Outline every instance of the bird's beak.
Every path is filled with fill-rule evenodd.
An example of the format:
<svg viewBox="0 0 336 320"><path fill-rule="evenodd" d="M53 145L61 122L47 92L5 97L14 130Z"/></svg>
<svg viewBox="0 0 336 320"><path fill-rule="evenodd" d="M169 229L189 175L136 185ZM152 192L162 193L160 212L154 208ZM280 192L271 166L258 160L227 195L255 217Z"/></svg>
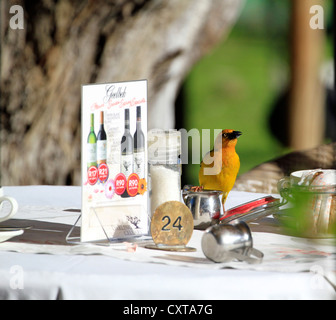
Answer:
<svg viewBox="0 0 336 320"><path fill-rule="evenodd" d="M237 138L242 135L242 132L238 131L234 131L230 133L229 132L228 136L230 140L232 140Z"/></svg>

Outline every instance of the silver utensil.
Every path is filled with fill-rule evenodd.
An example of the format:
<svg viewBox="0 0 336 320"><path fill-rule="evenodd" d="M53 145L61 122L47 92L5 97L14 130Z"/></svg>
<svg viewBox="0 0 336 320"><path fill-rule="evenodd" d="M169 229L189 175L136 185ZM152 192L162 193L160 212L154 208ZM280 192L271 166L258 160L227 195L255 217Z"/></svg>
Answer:
<svg viewBox="0 0 336 320"><path fill-rule="evenodd" d="M244 261L251 264L261 263L263 257L263 253L253 247L253 241L251 232L248 226L245 222L232 222L232 224L221 224L212 226L207 229L202 238L202 249L204 254L208 259L218 263L229 262L233 260Z"/></svg>
<svg viewBox="0 0 336 320"><path fill-rule="evenodd" d="M246 223L258 220L271 215L279 211L279 208L287 204L287 201L282 201L271 196L266 196L268 197L263 197L259 199L240 205L229 210L224 213L223 217L220 218L220 222L225 224L233 222L233 221L246 222Z"/></svg>

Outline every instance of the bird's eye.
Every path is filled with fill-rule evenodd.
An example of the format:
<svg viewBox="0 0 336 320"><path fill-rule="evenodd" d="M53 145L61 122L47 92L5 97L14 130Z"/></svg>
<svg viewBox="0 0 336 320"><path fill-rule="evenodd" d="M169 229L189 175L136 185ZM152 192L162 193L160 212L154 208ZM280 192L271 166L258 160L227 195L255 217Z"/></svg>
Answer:
<svg viewBox="0 0 336 320"><path fill-rule="evenodd" d="M228 134L224 133L223 132L222 137L226 138L228 136L226 135Z"/></svg>

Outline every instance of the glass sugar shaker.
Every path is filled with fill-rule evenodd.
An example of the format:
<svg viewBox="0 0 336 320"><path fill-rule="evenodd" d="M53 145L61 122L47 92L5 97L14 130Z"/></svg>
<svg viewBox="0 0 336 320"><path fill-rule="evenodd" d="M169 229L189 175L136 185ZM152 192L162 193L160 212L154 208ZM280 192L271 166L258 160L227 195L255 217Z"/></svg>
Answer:
<svg viewBox="0 0 336 320"><path fill-rule="evenodd" d="M150 207L151 216L153 215L157 207L168 201L181 201L181 177L182 173L181 160L181 133L176 130L165 130L155 129L148 132L148 150L149 172L149 185Z"/></svg>

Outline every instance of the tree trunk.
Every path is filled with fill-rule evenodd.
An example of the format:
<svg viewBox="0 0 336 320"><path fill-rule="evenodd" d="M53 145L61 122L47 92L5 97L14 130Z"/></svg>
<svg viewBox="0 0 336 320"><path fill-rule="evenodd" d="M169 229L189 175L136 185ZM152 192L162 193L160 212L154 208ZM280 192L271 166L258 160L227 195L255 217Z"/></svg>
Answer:
<svg viewBox="0 0 336 320"><path fill-rule="evenodd" d="M18 0L1 2L1 154L1 181L3 185L42 184L80 184L81 84L143 79L148 79L149 112L148 121L149 127L174 128L174 102L181 83L192 66L221 39L234 23L241 8L242 1L222 0L195 1L191 0L87 0L47 0L39 1ZM11 29L9 23L11 16L9 10L12 5L21 5L24 10L24 30Z"/></svg>

